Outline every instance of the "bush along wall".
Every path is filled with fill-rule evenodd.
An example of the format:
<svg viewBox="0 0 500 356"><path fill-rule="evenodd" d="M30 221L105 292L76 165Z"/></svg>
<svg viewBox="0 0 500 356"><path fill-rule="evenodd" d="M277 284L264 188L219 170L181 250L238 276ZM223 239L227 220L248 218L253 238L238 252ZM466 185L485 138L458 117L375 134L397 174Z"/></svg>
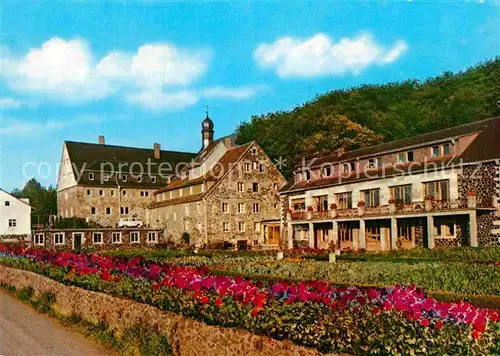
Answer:
<svg viewBox="0 0 500 356"><path fill-rule="evenodd" d="M293 283L283 282L271 283L255 282L236 277L210 275L206 269L145 263L140 257L126 259L93 255L76 255L69 253L17 249L1 247L0 263L13 267L33 271L65 284L133 299L170 312L175 312L214 325L243 328L253 333L264 335L280 340L284 339L325 352L344 352L354 354L373 354L388 353L411 354L494 354L500 352L500 319L498 310L482 309L464 302L454 303L438 302L414 286L363 289L355 287L337 288L324 281L313 281L305 283Z"/></svg>

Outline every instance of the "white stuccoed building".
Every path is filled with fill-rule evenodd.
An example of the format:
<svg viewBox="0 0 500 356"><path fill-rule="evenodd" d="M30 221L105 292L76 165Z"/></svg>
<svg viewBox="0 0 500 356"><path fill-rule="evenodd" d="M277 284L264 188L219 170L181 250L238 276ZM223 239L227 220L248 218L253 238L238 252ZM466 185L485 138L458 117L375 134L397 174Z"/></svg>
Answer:
<svg viewBox="0 0 500 356"><path fill-rule="evenodd" d="M31 235L31 207L28 199L20 199L15 197L1 189L0 190L0 239L20 239L29 240Z"/></svg>

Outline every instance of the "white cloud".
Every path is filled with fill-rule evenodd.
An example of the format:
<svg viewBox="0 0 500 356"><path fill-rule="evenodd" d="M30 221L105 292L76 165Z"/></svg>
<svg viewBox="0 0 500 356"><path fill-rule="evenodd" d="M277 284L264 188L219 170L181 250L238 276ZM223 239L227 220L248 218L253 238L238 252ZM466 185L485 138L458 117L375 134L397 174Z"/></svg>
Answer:
<svg viewBox="0 0 500 356"><path fill-rule="evenodd" d="M270 44L262 43L256 49L253 55L258 64L263 68L276 70L279 76L283 78L296 77L310 77L328 75L339 75L349 72L356 74L372 65L383 65L391 63L398 59L408 48L407 44L401 40L397 41L390 48L386 48L377 43L371 34L364 33L354 38L343 38L335 42L326 35L319 33L308 39L300 39L289 37L281 38Z"/></svg>
<svg viewBox="0 0 500 356"><path fill-rule="evenodd" d="M165 87L178 86L191 84L206 71L211 58L211 52L205 49L191 50L184 50L165 43L146 44L138 48L137 53L111 52L99 60L96 59L87 42L81 39L66 40L55 37L46 42L39 48L30 49L24 56L16 58L6 50L1 52L5 55L2 64L6 67L2 75L6 77L8 85L15 90L34 93L64 101L83 101L104 98L111 95L125 93L138 88L149 91L160 91Z"/></svg>
<svg viewBox="0 0 500 356"><path fill-rule="evenodd" d="M146 90L133 94L127 95L127 99L129 102L138 104L147 108L148 109L156 111L160 110L165 111L176 111L195 104L199 99L196 93L188 90L184 90L176 92L164 92L161 90L154 89L152 90Z"/></svg>
<svg viewBox="0 0 500 356"><path fill-rule="evenodd" d="M0 109L16 109L21 107L22 105L21 101L18 100L13 98L6 97L4 98L0 98Z"/></svg>
<svg viewBox="0 0 500 356"><path fill-rule="evenodd" d="M82 116L72 118L41 121L35 121L23 120L15 118L4 118L2 121L2 125L0 128L0 136L34 136L71 126L81 124L85 124L98 122L102 121L97 116Z"/></svg>
<svg viewBox="0 0 500 356"><path fill-rule="evenodd" d="M202 90L201 95L206 98L216 98L239 99L247 99L255 96L259 92L264 90L267 88L264 86L256 86L236 87L232 87L214 86L216 87L209 88Z"/></svg>
<svg viewBox="0 0 500 356"><path fill-rule="evenodd" d="M127 102L138 104L154 111L176 111L195 104L202 99L227 99L240 100L252 98L267 87L263 86L229 87L218 86L207 88L200 90L165 91L157 88L142 90L132 94L128 94L126 97Z"/></svg>

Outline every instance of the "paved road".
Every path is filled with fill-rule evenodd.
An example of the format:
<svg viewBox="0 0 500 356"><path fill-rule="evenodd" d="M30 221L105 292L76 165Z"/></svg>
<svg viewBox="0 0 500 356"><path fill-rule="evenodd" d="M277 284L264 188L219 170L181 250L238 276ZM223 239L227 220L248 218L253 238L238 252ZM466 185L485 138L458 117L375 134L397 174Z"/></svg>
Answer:
<svg viewBox="0 0 500 356"><path fill-rule="evenodd" d="M96 345L94 345L81 334L68 330L46 315L40 314L20 301L0 290L0 356L15 356L19 355L26 356L71 356L92 356L105 355L106 353Z"/></svg>

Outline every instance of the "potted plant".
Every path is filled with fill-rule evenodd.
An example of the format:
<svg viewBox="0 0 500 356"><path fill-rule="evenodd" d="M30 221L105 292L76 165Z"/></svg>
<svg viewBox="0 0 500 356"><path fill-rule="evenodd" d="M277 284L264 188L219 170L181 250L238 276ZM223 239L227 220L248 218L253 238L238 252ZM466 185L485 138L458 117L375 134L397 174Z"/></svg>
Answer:
<svg viewBox="0 0 500 356"><path fill-rule="evenodd" d="M396 200L394 199L390 199L388 203L389 203L389 212L391 213L395 213L396 211Z"/></svg>
<svg viewBox="0 0 500 356"><path fill-rule="evenodd" d="M476 208L477 202L477 196L475 192L469 191L467 194L467 204L468 208Z"/></svg>
<svg viewBox="0 0 500 356"><path fill-rule="evenodd" d="M333 204L330 204L330 216L331 218L335 218L337 215L337 205L335 203L331 203Z"/></svg>
<svg viewBox="0 0 500 356"><path fill-rule="evenodd" d="M357 203L358 211L358 215L360 216L364 215L365 209L365 205L366 205L364 201L362 200L361 200Z"/></svg>
<svg viewBox="0 0 500 356"><path fill-rule="evenodd" d="M310 220L311 220L313 216L313 212L314 210L312 206L310 205L308 205L306 209L307 211L307 219Z"/></svg>
<svg viewBox="0 0 500 356"><path fill-rule="evenodd" d="M433 208L433 203L434 197L432 195L428 195L424 197L425 205L425 210L427 211L431 211Z"/></svg>

